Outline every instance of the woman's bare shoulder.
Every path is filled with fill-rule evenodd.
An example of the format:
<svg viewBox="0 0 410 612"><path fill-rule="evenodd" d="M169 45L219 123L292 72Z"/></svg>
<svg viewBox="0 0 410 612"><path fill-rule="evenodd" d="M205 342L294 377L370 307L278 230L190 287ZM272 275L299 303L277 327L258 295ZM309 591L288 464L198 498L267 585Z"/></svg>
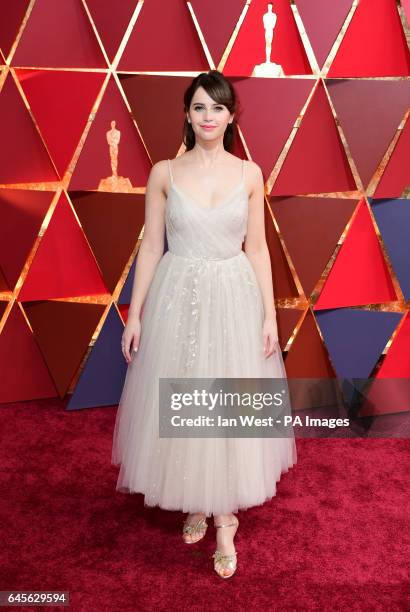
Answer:
<svg viewBox="0 0 410 612"><path fill-rule="evenodd" d="M249 172L253 174L256 178L257 177L262 175L262 171L260 167L257 163L252 160L245 159L245 163L248 168L249 168Z"/></svg>
<svg viewBox="0 0 410 612"><path fill-rule="evenodd" d="M245 160L245 164L246 170L245 172L246 182L251 195L260 188L261 182L263 185L264 180L262 171L260 167L257 163L252 160Z"/></svg>
<svg viewBox="0 0 410 612"><path fill-rule="evenodd" d="M151 173L155 174L156 175L163 173L168 167L168 159L164 159L158 161L154 163L151 169Z"/></svg>
<svg viewBox="0 0 410 612"><path fill-rule="evenodd" d="M169 180L169 176L168 159L164 159L156 162L153 165L150 172L147 185L153 186L154 188L159 189L166 191L168 184Z"/></svg>

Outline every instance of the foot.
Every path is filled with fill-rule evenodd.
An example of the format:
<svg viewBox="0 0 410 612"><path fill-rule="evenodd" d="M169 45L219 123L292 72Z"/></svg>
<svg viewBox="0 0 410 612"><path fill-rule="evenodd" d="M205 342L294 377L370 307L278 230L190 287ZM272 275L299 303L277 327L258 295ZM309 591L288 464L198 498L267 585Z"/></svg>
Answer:
<svg viewBox="0 0 410 612"><path fill-rule="evenodd" d="M206 516L204 513L194 513L188 515L183 525L183 539L185 543L194 543L202 539L205 535L207 529Z"/></svg>
<svg viewBox="0 0 410 612"><path fill-rule="evenodd" d="M232 576L236 569L236 552L234 544L234 538L239 525L239 519L233 514L228 515L220 515L215 518L214 524L217 532L216 535L217 549L214 554L214 566L215 570L221 577L226 578Z"/></svg>

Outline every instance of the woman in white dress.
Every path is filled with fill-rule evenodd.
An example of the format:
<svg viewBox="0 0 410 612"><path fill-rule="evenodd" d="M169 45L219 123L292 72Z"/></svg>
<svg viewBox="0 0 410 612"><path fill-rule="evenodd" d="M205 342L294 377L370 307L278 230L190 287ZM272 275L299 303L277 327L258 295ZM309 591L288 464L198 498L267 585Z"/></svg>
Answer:
<svg viewBox="0 0 410 612"><path fill-rule="evenodd" d="M205 537L208 517L213 516L216 529L216 550L213 556L214 569L223 579L233 575L238 566L234 538L240 523L234 512L264 503L275 495L277 481L297 460L295 438L172 438L158 437L158 378L174 377L286 378L286 374L279 344L273 291L271 263L265 235L264 214L264 183L261 169L256 163L239 159L231 153L237 104L233 85L218 71L212 70L195 77L184 95L185 118L184 133L185 152L175 159L158 161L152 168L146 188L144 237L140 245L128 317L122 340L122 350L128 366L117 415L113 439L112 464L121 466L116 489L122 492L144 494L144 505L189 512L183 524L183 540L190 545ZM168 250L164 253L164 234L167 238Z"/></svg>

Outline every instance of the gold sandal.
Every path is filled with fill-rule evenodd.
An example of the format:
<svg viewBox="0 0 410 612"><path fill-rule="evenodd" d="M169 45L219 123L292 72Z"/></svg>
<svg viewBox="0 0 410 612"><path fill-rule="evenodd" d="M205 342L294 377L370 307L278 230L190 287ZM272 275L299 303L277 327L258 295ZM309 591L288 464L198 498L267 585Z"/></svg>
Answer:
<svg viewBox="0 0 410 612"><path fill-rule="evenodd" d="M200 538L194 540L188 541L183 537L184 542L187 544L192 544L197 542L204 538L208 527L208 525L205 518L200 518L196 523L192 524L188 524L188 519L185 520L183 524L183 535L188 534L192 536L203 532Z"/></svg>
<svg viewBox="0 0 410 612"><path fill-rule="evenodd" d="M212 556L214 559L214 568L216 572L220 577L224 578L228 578L232 576L235 572L237 568L237 552L230 554L224 554L217 549ZM239 521L236 516L236 522L228 524L214 525L216 528L220 528L234 526L239 527ZM222 572L226 569L231 570L230 574L226 575ZM220 571L216 568L218 562L222 567Z"/></svg>

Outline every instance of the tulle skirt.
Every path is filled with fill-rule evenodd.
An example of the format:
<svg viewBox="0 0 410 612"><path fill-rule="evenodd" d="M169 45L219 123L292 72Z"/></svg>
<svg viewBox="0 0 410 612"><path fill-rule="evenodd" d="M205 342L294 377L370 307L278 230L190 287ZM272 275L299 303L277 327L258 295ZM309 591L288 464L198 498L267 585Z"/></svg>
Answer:
<svg viewBox="0 0 410 612"><path fill-rule="evenodd" d="M116 490L127 493L144 493L144 505L186 512L202 512L207 515L226 514L262 504L276 495L276 483L297 461L295 438L162 438L158 430L159 378L175 377L284 378L286 374L280 347L266 360L263 350L263 308L262 297L252 265L244 252L227 259L211 260L186 258L167 251L160 260L147 294L141 317L141 333L139 347L128 367L116 419L113 438L112 463L120 467Z"/></svg>

